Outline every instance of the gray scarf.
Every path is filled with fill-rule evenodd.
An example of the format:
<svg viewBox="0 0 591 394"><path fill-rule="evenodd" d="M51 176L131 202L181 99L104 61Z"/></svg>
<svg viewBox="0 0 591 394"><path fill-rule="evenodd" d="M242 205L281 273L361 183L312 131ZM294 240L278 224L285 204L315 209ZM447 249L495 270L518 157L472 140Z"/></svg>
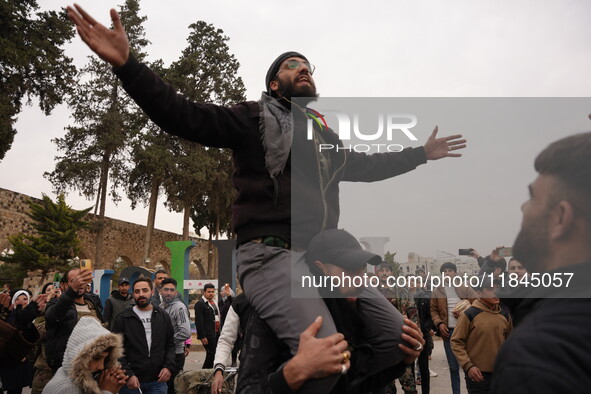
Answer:
<svg viewBox="0 0 591 394"><path fill-rule="evenodd" d="M263 92L259 102L260 116L259 129L263 146L265 151L265 164L271 178L274 178L284 170L290 153L293 137L293 117L290 110L281 104L274 98Z"/></svg>

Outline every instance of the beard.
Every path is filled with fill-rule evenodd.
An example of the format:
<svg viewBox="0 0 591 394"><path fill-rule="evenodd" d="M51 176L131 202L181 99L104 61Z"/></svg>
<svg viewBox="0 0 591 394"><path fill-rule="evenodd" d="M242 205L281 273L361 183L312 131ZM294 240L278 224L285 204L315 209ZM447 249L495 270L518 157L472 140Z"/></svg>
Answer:
<svg viewBox="0 0 591 394"><path fill-rule="evenodd" d="M546 213L530 220L529 223L523 223L521 229L514 242L513 249L513 257L524 265L529 272L545 272L546 262L550 255L549 238L547 225L548 217L548 213Z"/></svg>
<svg viewBox="0 0 591 394"><path fill-rule="evenodd" d="M148 298L142 297L138 297L140 298L136 298L135 301L136 305L141 309L142 308L146 308L150 303L150 299Z"/></svg>
<svg viewBox="0 0 591 394"><path fill-rule="evenodd" d="M296 97L301 98L305 98L305 100L300 99L298 102L304 101L306 105L307 104L315 100L318 96L315 86L314 82L311 80L309 85L296 86L294 81L283 81L278 78L277 80L278 84L278 88L277 92L281 97L285 97L289 99Z"/></svg>
<svg viewBox="0 0 591 394"><path fill-rule="evenodd" d="M164 302L168 304L169 304L174 301L175 297L176 299L176 294L174 295L167 295L162 297Z"/></svg>

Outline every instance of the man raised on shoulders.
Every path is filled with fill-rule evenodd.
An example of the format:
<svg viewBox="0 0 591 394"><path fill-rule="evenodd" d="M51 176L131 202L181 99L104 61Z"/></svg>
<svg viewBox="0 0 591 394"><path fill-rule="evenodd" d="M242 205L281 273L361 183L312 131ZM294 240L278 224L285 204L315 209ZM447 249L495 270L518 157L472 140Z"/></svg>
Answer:
<svg viewBox="0 0 591 394"><path fill-rule="evenodd" d="M388 179L411 171L430 160L462 156L456 151L466 146L460 135L438 138L436 128L423 147L371 155L339 149L317 155L317 143L322 140L341 147L342 143L335 132L311 121L314 139L306 139L306 128L312 115L303 108L292 104L292 98L303 97L312 101L318 96L313 76L314 68L303 54L292 51L283 53L272 62L266 73L264 90L260 100L240 103L230 107L190 101L130 54L127 36L116 11L111 9L114 30L107 29L78 6L68 8L68 13L84 42L104 60L110 63L127 93L158 126L168 133L208 146L232 149L234 170L232 180L238 192L232 208L233 229L237 237L237 273L246 297L259 315L288 347L293 355L297 353L300 334L320 315L324 318L318 334L321 338L337 333L333 319L315 288L303 297L292 297L291 289L298 286L296 278L310 274L304 255L310 240L322 230L337 228L339 219L339 185L341 181L370 182ZM376 325L376 334L394 325L400 331L404 321L399 314L389 315L381 303L368 319ZM404 357L398 347L399 335L382 341L389 352L384 368L397 364ZM335 385L337 379L330 377L320 381L308 381L301 392L327 392ZM291 160L293 151L303 153L299 160ZM379 297L375 289L367 295ZM299 214L291 216L294 209Z"/></svg>

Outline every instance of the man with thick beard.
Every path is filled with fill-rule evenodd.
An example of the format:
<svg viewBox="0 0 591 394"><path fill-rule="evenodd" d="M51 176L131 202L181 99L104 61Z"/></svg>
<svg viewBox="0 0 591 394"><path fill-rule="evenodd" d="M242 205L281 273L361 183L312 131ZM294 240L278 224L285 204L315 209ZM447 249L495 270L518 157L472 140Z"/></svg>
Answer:
<svg viewBox="0 0 591 394"><path fill-rule="evenodd" d="M120 389L120 393L150 393L165 394L168 390L167 382L176 370L175 359L174 331L169 315L161 308L152 304L151 299L154 284L150 278L140 277L134 283L132 289L136 306L125 310L116 317L113 333L123 333L124 347L124 355L121 359L122 366L128 376L127 385Z"/></svg>
<svg viewBox="0 0 591 394"><path fill-rule="evenodd" d="M588 370L591 360L591 342L588 338L591 320L591 133L572 135L551 144L535 159L535 168L539 175L529 187L530 199L522 205L523 216L522 227L513 246L514 257L526 267L528 272L527 282L503 301L510 307L517 326L499 352L495 365L491 393L588 393L591 386L591 375ZM544 279L539 284L535 277Z"/></svg>
<svg viewBox="0 0 591 394"><path fill-rule="evenodd" d="M77 5L68 9L68 15L75 24L81 37L98 56L112 65L125 90L159 127L167 132L207 146L232 149L234 169L233 182L238 192L232 208L233 229L237 236L237 267L240 283L249 302L260 316L295 355L297 351L300 334L320 315L324 319L318 337L327 337L337 332L329 311L315 288L302 295L292 296L292 289L301 289L302 278L311 274L305 260L305 252L311 239L322 230L337 228L339 216L339 181L366 182L384 180L410 171L429 160L462 156L454 151L465 147L465 141L458 135L437 139L437 127L423 147L371 155L339 149L319 152L319 144L324 143L343 148L337 133L312 121L313 139L307 139L308 120L315 118L314 112L303 106L291 103L294 96L307 96L311 102L317 95L313 77L314 68L305 56L297 52L285 52L273 62L266 73L265 90L260 100L240 103L230 107L191 102L130 54L127 36L116 11L111 9L114 30L106 29ZM365 289L359 298L375 298L367 322L377 358L387 360L381 365L384 369L397 364L406 356L399 347L403 324L402 317L375 289ZM339 377L334 375L321 380L307 382L299 392L329 392Z"/></svg>

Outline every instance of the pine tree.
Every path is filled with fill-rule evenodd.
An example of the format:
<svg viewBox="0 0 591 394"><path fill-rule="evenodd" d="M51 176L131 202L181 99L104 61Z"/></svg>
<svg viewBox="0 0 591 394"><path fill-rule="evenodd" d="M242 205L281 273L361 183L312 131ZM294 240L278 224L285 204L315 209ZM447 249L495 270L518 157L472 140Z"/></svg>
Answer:
<svg viewBox="0 0 591 394"><path fill-rule="evenodd" d="M76 70L71 59L64 54L62 46L74 36L74 29L63 11L58 13L54 11L38 12L39 7L36 0L23 0L19 1L0 1L0 162L11 147L16 132L14 124L22 107L23 98L27 95L29 104L33 98L39 99L39 106L48 116L56 105L60 104L71 91Z"/></svg>
<svg viewBox="0 0 591 394"><path fill-rule="evenodd" d="M107 190L115 202L120 201L119 188L125 184L129 158L126 151L130 140L144 126L146 119L138 108L123 91L121 85L108 64L91 55L89 64L82 70L79 84L68 103L73 112L74 126L68 126L66 136L53 140L63 155L56 157L57 162L54 172L44 174L52 183L56 191L75 190L89 199L96 198L95 215L98 209L98 219L94 226L97 231L95 261L100 266L102 258L102 247ZM147 18L139 16L139 4L137 0L126 0L120 11L121 21L128 35L132 53L140 60L145 57L144 48L150 43L146 40L143 25Z"/></svg>
<svg viewBox="0 0 591 394"><path fill-rule="evenodd" d="M401 272L401 267L399 262L395 261L396 252L393 253L389 251L387 251L384 255L383 261L391 265L392 269L393 276L397 276L402 273Z"/></svg>
<svg viewBox="0 0 591 394"><path fill-rule="evenodd" d="M170 176L175 164L175 150L179 145L178 138L168 135L150 121L147 126L132 142L131 160L133 164L129 173L126 190L133 209L139 203L147 204L149 208L144 246L144 261L150 258L157 205L162 183Z"/></svg>
<svg viewBox="0 0 591 394"><path fill-rule="evenodd" d="M82 218L92 209L75 210L67 205L63 194L58 195L56 203L44 193L41 202L29 201L30 210L27 214L31 220L31 226L34 232L33 234L19 234L9 237L10 242L13 253L0 256L0 260L10 264L12 269L20 272L23 277L27 271L42 270L42 284L47 274L51 270L63 271L70 268L69 262L79 251L80 243L77 232L89 224Z"/></svg>
<svg viewBox="0 0 591 394"><path fill-rule="evenodd" d="M198 234L203 224L211 234L229 231L231 202L233 198L233 188L231 184L231 155L229 151L215 148L205 148L185 141L180 144L185 157L179 158L175 171L165 186L168 199L167 203L172 209L184 211L183 236L188 238L189 217L191 213L198 223L195 227ZM228 37L223 35L223 31L201 20L189 26L191 30L188 39L189 44L178 61L172 64L167 75L170 80L185 96L194 101L224 105L230 105L245 100L245 89L241 78L237 76L239 63L230 52L227 43Z"/></svg>

